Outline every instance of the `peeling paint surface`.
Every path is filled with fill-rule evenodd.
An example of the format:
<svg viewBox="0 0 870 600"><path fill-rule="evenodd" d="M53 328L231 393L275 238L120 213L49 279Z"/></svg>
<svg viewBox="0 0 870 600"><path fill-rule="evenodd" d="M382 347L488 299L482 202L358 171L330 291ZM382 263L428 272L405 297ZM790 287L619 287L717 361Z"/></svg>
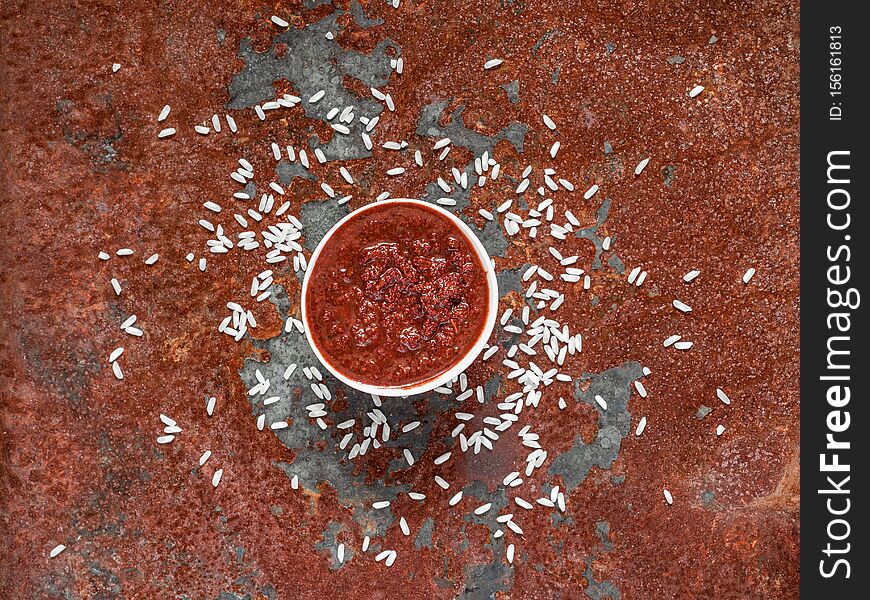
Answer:
<svg viewBox="0 0 870 600"><path fill-rule="evenodd" d="M445 598L793 598L799 583L798 206L798 3L573 2L415 2L309 1L273 4L180 2L132 8L126 3L60 0L50 7L23 0L0 10L0 30L7 48L0 72L0 143L4 209L0 221L0 597L19 598ZM556 200L582 223L559 247L592 275L592 289L570 292L557 317L583 335L583 350L567 364L575 381L548 387L532 423L552 458L516 491L501 483L506 473L522 469L525 450L510 430L491 452L463 455L437 467L431 459L455 448L453 412L461 408L483 419L495 407L433 394L382 402L391 423L422 422L420 427L351 462L338 446L342 434L309 421L304 406L315 401L301 372L282 378L288 363L317 364L301 333L283 331L286 318L299 315L300 280L290 268L276 268L272 297L252 307L259 325L240 345L215 332L228 300L245 298L252 276L264 268L260 255L209 256L205 275L185 255L205 255L205 233L196 223L206 199L229 206L230 173L241 156L275 173L303 226L308 253L336 220L382 193L433 200L444 195L433 181L445 172L433 152L418 169L411 151L385 151L379 145L390 139L425 149L447 135L454 146L442 165L473 174L474 158L486 150L502 164L504 188L457 190L455 211L473 228L496 261L503 309L525 307L523 273L530 264L553 265L547 235L511 237L480 215L510 197L525 164L552 165L580 191ZM354 104L358 116L380 117L371 152L354 136L336 136L325 119L331 105ZM329 380L331 422L365 418L373 399ZM495 360L470 367L467 378L497 399L515 390ZM322 88L325 99L261 121L251 107L286 93L308 98ZM323 152L328 162L308 168L271 156L270 142ZM234 115L240 132L200 136L191 129L217 113ZM519 508L512 499L546 497L556 485L566 494L568 510ZM162 412L184 429L171 444L157 445ZM272 382L275 404L247 394L258 372ZM513 512L525 533L495 537L502 512ZM167 103L176 136L158 141L157 113ZM123 344L124 381L114 379L105 356ZM662 347L662 340L676 332L696 342L691 352ZM133 341L117 327L133 313L146 335ZM323 181L354 197L344 206L323 197ZM626 274L638 265L650 273L643 287L626 285ZM257 431L258 415L289 422L287 429ZM395 113L370 95L371 86L392 94ZM669 301L677 296L693 306L691 315L676 314ZM391 568L372 558L386 548L399 553ZM509 347L513 337L498 329L490 343ZM338 165L347 164L356 184L343 186ZM758 271L750 286L739 280L749 265ZM689 286L680 277L695 267L702 274ZM546 154L555 138L563 145L555 161ZM648 155L652 160L640 178L633 167ZM268 21L273 13L291 22L285 30ZM558 122L556 133L542 125L542 112ZM490 72L481 66L493 56L505 62ZM726 388L732 404L718 402L715 388ZM409 169L401 178L384 175L396 165ZM507 542L517 546L512 566L505 558ZM406 68L399 76L389 63L400 56ZM446 500L461 489L464 499L454 508ZM690 101L687 92L700 83L706 91ZM601 190L587 201L581 194L594 183ZM213 417L204 411L210 396L218 399ZM54 559L47 553L60 542L68 548ZM451 483L448 491L433 483L436 473ZM477 516L471 510L488 501L493 509ZM640 417L649 419L643 435L634 435ZM155 251L161 259L149 268L142 260ZM642 398L632 384L639 379L650 393ZM123 246L136 250L132 257L113 256ZM118 297L108 283L113 276L123 285ZM417 459L409 468L403 447Z"/></svg>

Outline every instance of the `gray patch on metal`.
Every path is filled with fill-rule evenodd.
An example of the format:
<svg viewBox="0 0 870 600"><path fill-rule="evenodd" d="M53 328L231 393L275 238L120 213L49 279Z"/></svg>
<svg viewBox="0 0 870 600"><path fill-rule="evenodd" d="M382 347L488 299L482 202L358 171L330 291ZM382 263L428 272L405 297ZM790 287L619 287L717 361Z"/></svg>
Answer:
<svg viewBox="0 0 870 600"><path fill-rule="evenodd" d="M628 407L632 382L643 376L641 364L635 361L629 361L618 367L612 368L599 374L583 374L580 379L575 380L574 397L576 401L587 403L599 413L597 437L589 444L584 443L580 435L576 435L572 448L554 458L548 471L550 476L561 476L567 491L570 492L582 483L593 466L608 470L617 457L622 441L631 431L631 417ZM594 395L600 395L606 400L608 407L605 412L594 400ZM580 382L588 379L589 385L585 391L580 390Z"/></svg>
<svg viewBox="0 0 870 600"><path fill-rule="evenodd" d="M583 575L587 580L588 585L584 590L586 596L595 600L611 599L612 600L621 600L621 593L612 581L608 580L597 582L594 577L592 569L592 564L597 557L593 555L585 558L585 567ZM613 549L613 544L610 540L610 524L606 521L597 521L595 524L595 533L601 543L601 547L605 553L609 552Z"/></svg>
<svg viewBox="0 0 870 600"><path fill-rule="evenodd" d="M307 169L299 162L292 162L285 160L281 160L276 166L276 171L280 183L284 186L290 186L296 177L311 181L317 180L317 176Z"/></svg>
<svg viewBox="0 0 870 600"><path fill-rule="evenodd" d="M500 86L505 92L507 96L510 103L515 104L519 103L519 80L514 80L508 83L504 84Z"/></svg>
<svg viewBox="0 0 870 600"><path fill-rule="evenodd" d="M324 236L335 223L350 212L346 204L340 205L330 200L312 201L301 204L299 218L303 225L304 247L312 253Z"/></svg>
<svg viewBox="0 0 870 600"><path fill-rule="evenodd" d="M493 376L488 379L484 384L484 396L487 398L493 398L502 392L501 388L502 384L502 375L496 372Z"/></svg>
<svg viewBox="0 0 870 600"><path fill-rule="evenodd" d="M355 22L358 26L365 29L384 24L383 18L369 18L365 13L362 7L357 0L352 0L349 7L349 11Z"/></svg>
<svg viewBox="0 0 870 600"><path fill-rule="evenodd" d="M498 272L496 276L500 295L503 297L508 293L512 291L522 294L522 273L528 265L521 267L514 269L506 269Z"/></svg>
<svg viewBox="0 0 870 600"><path fill-rule="evenodd" d="M582 574L587 580L589 585L584 589L584 593L590 598L594 600L621 600L621 593L612 581L608 580L600 582L596 581L592 572L591 564L595 557L590 557L586 559L586 568Z"/></svg>
<svg viewBox="0 0 870 600"><path fill-rule="evenodd" d="M257 371L271 383L265 394L248 395L254 417L265 414L266 427L277 421L287 421L289 427L273 431L283 445L295 452L293 463L279 462L273 464L289 477L298 476L300 486L312 492L318 492L318 484L327 484L335 489L340 503L344 506L354 509L353 516L366 532L373 535L383 535L394 519L391 510L375 510L370 507L373 502L381 500L395 500L399 493L410 489L407 485L388 486L382 481L372 485L366 485L364 471L360 474L354 474L356 464L347 460L347 451L338 447L338 430L321 431L309 418L302 397L310 392L309 382L301 370L305 366L321 366L303 335L294 330L267 340L251 340L253 347L268 351L270 358L269 363L247 358L240 373L242 381L249 389L258 383ZM337 423L354 417L358 422L353 432L360 431L371 405L371 397L344 386L324 372L324 381L335 399L340 388L347 399L347 409L333 413ZM285 294L274 294L270 297L284 321L288 317L289 301ZM387 414L414 412L410 403L396 403L397 411L391 411L386 403L382 409ZM299 365L288 381L284 381L283 374L289 364ZM264 407L262 400L270 396L279 396L279 401ZM317 447L325 441L323 449ZM367 460L361 456L358 462Z"/></svg>
<svg viewBox="0 0 870 600"><path fill-rule="evenodd" d="M558 529L564 526L573 526L575 523L574 519L568 514L559 512L555 512L551 514L551 519L552 525L554 529Z"/></svg>
<svg viewBox="0 0 870 600"><path fill-rule="evenodd" d="M417 135L440 139L446 137L450 138L452 146L467 148L476 157L480 157L486 150L492 155L495 147L500 141L505 140L512 144L518 153L522 153L526 134L530 128L525 124L517 122L510 123L494 135L487 136L466 127L463 117L464 107L458 107L451 113L445 126L440 125L442 115L449 102L445 100L427 105L422 110L418 119L416 131ZM467 190L458 185L450 197L456 200L455 212L460 213L469 203L471 192L476 185L469 184ZM445 195L435 182L428 185L423 199L432 202ZM473 159L464 169L471 181L476 181Z"/></svg>
<svg viewBox="0 0 870 600"><path fill-rule="evenodd" d="M417 124L417 134L435 138L450 137L452 145L468 148L475 156L479 156L485 151L492 151L497 144L503 139L509 141L519 153L523 153L524 138L529 128L525 124L517 122L510 123L493 136L486 136L465 126L463 115L465 107L458 107L450 115L446 125L442 127L439 123L442 114L449 101L443 101L430 104L423 108Z"/></svg>
<svg viewBox="0 0 870 600"><path fill-rule="evenodd" d="M711 408L702 404L696 412L696 419L700 420L704 419L711 411L712 413L712 408Z"/></svg>
<svg viewBox="0 0 870 600"><path fill-rule="evenodd" d="M468 223L471 229L474 230L477 236L483 244L490 256L504 256L508 248L509 242L502 227L494 220L492 221L486 221L482 229L477 228L473 223Z"/></svg>
<svg viewBox="0 0 870 600"><path fill-rule="evenodd" d="M346 13L337 9L324 18L301 29L292 28L276 34L269 49L261 53L256 52L250 39L241 40L239 55L246 63L242 71L235 75L228 86L230 99L227 109L244 109L275 98L274 81L286 80L293 84L294 92L302 99L301 106L308 117L328 123L326 116L332 107L354 106L356 117L349 125L350 133L346 135L335 133L325 145L314 135L309 142L312 148L320 148L328 160L348 160L370 157L371 153L364 145L361 134L365 129L359 117L376 118L385 108L371 96L360 97L344 86L344 77L354 78L367 87L381 87L388 83L392 73L390 49L395 56L400 55L400 48L390 39L384 39L368 54L343 49L337 42L326 38L326 33L339 31L341 27L337 19ZM319 102L312 103L307 100L321 89L326 93ZM277 57L277 44L286 44L288 50L283 56ZM355 16L352 8L350 16L362 18L361 9Z"/></svg>
<svg viewBox="0 0 870 600"><path fill-rule="evenodd" d="M531 52L533 55L538 53L544 43L551 39L562 35L561 31L557 29L546 31L543 35L540 36L540 37L532 47Z"/></svg>
<svg viewBox="0 0 870 600"><path fill-rule="evenodd" d="M247 194L249 198L255 198L257 194L256 190L257 190L256 186L251 180L245 186L242 191Z"/></svg>
<svg viewBox="0 0 870 600"><path fill-rule="evenodd" d="M330 558L330 562L329 569L336 570L341 568L353 559L353 550L349 547L345 545L344 554L344 561L339 563L337 553L339 543L338 538L339 533L346 528L340 523L332 520L323 534L323 539L313 545L316 550L329 552Z"/></svg>
<svg viewBox="0 0 870 600"><path fill-rule="evenodd" d="M433 549L433 543L434 521L431 517L427 517L424 521L419 530L414 542L417 549L419 550L425 547L426 548Z"/></svg>
<svg viewBox="0 0 870 600"><path fill-rule="evenodd" d="M708 507L715 501L716 497L715 493L710 490L704 490L701 494L701 500L704 507Z"/></svg>
<svg viewBox="0 0 870 600"><path fill-rule="evenodd" d="M608 265L615 271L621 275L625 273L625 268L624 264L620 258L616 255L611 255L608 260Z"/></svg>
<svg viewBox="0 0 870 600"><path fill-rule="evenodd" d="M471 151L475 157L479 157L485 152L493 154L495 146L502 140L508 141L519 154L523 152L525 136L529 129L528 125L513 121L493 136L486 136L466 127L463 117L464 107L457 107L450 116L446 126L442 127L439 123L444 110L450 102L442 101L427 105L422 110L418 119L416 131L417 135L438 139L449 137L452 146L463 147ZM470 182L467 189L456 185L450 197L456 201L455 207L450 208L473 229L491 256L504 256L510 243L496 220L485 222L482 229L462 213L469 203L472 191L477 186ZM443 190L434 182L427 185L421 200L433 202L446 195ZM476 174L473 159L463 169L472 183L476 181ZM494 205L487 208L494 212Z"/></svg>
<svg viewBox="0 0 870 600"><path fill-rule="evenodd" d="M473 510L465 514L463 518L466 522L484 526L489 529L491 535L502 527L496 520L496 516L509 504L505 493L506 486L499 485L494 492L489 492L486 484L478 479L470 482L462 488L463 494L463 501L469 502L472 497L478 499L478 506L487 503L493 504L488 511L482 515L478 515L474 514Z"/></svg>
<svg viewBox="0 0 870 600"><path fill-rule="evenodd" d="M407 423L413 421L418 421L422 424L406 434L402 434L402 443L397 442L398 435L384 445L396 449L396 458L388 464L388 473L392 475L410 468L400 450L407 448L417 461L426 453L435 423L439 415L449 410L451 406L450 402L443 395L431 393L421 396L412 396L408 400L400 399L395 399L391 401L397 404L391 412L381 407L393 423L397 422ZM418 414L413 406L415 400L424 396L428 398L427 404L428 412L423 414ZM388 398L383 402L391 402ZM454 442L451 437L450 444Z"/></svg>
<svg viewBox="0 0 870 600"><path fill-rule="evenodd" d="M595 524L595 532L605 550L610 551L613 547L613 543L610 539L610 524L606 521L597 521Z"/></svg>
<svg viewBox="0 0 870 600"><path fill-rule="evenodd" d="M595 255L590 268L597 270L602 267L601 256L604 251L603 246L603 239L597 235L598 228L607 220L612 201L610 198L605 198L598 210L596 214L596 221L595 225L575 231L574 234L577 238L586 239L593 243L595 250ZM608 263L622 275L623 269L617 269L612 262ZM611 256L611 261L615 255ZM618 265L622 265L621 260Z"/></svg>
<svg viewBox="0 0 870 600"><path fill-rule="evenodd" d="M467 565L464 569L466 576L465 587L458 597L464 600L490 600L495 598L498 592L509 592L512 586L511 578L513 570L504 563L499 563Z"/></svg>
<svg viewBox="0 0 870 600"><path fill-rule="evenodd" d="M329 375L314 355L303 334L294 330L266 340L251 340L252 345L269 353L269 363L247 358L239 375L248 389L258 384L257 372L271 383L265 394L248 395L254 417L264 413L266 427L277 421L286 421L289 427L272 431L284 446L294 451L295 457L291 464L283 461L273 463L290 478L297 475L301 487L316 493L321 483L334 488L341 505L353 509L353 517L367 535L383 536L394 519L391 508L376 510L371 507L373 502L384 500L395 501L399 494L410 491L411 486L381 480L367 483L365 463L374 451L350 461L346 458L351 445L342 450L337 444L348 431L356 434L354 441L362 441L362 430L372 407L371 397L346 386ZM387 415L389 423L406 423L417 419L422 425L407 434L396 434L378 450L389 448L397 457L391 465L391 473L408 467L401 457L401 448L408 448L419 458L427 449L434 424L441 414L450 409L450 403L438 394L428 394L428 412L418 416L414 403L419 396L407 398L384 398L381 410ZM335 399L340 392L347 398L347 407L340 411L327 407L335 423L356 419L354 427L345 431L331 427L324 432L311 421L304 406L310 403L302 398L316 401L310 391L310 384L301 370L305 366L318 366L324 377L324 382ZM284 321L288 317L289 301L285 294L274 293L270 298ZM299 365L288 381L284 381L283 374L289 364ZM279 402L264 406L261 400L271 396L279 396ZM361 463L363 468L354 473Z"/></svg>
<svg viewBox="0 0 870 600"><path fill-rule="evenodd" d="M307 9L313 9L321 5L330 4L331 0L303 0L303 6Z"/></svg>

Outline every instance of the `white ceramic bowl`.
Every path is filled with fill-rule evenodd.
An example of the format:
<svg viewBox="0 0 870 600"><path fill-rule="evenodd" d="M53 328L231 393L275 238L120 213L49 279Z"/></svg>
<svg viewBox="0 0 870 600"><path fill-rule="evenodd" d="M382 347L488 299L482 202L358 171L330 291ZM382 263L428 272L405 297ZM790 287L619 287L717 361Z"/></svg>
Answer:
<svg viewBox="0 0 870 600"><path fill-rule="evenodd" d="M306 337L314 353L325 368L341 381L360 391L381 396L408 396L425 392L448 383L469 367L482 351L493 329L499 300L496 276L489 257L483 245L474 233L463 221L453 214L436 205L418 200L397 198L373 203L355 210L337 222L326 234L320 242L309 260L302 287L301 298L301 311ZM363 212L382 205L393 203L403 203L420 205L445 216L458 227L471 244L485 270L487 280L489 304L484 327L479 337L469 351L450 369L430 380L406 386L380 386L359 382L344 374L327 361L313 340L306 304L307 290L311 273L313 273L320 253L332 235L348 221Z"/></svg>

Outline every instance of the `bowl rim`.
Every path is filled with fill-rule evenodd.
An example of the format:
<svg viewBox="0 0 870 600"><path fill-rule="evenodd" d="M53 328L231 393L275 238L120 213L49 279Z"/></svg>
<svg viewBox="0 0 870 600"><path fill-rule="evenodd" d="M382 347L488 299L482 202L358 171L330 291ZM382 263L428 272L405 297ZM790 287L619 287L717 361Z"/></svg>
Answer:
<svg viewBox="0 0 870 600"><path fill-rule="evenodd" d="M301 317L306 339L317 359L328 371L340 381L362 392L387 397L403 397L430 391L451 381L468 368L481 353L494 328L499 300L497 279L491 258L480 240L470 227L455 214L437 205L417 199L405 198L391 198L368 204L350 212L332 226L320 241L308 261L301 289ZM467 353L449 369L427 380L410 385L398 386L381 386L360 382L342 373L327 361L314 341L307 313L306 300L309 281L321 252L332 235L348 221L371 209L386 204L410 204L422 206L446 217L456 225L473 247L485 271L488 289L488 307L485 324L477 339Z"/></svg>

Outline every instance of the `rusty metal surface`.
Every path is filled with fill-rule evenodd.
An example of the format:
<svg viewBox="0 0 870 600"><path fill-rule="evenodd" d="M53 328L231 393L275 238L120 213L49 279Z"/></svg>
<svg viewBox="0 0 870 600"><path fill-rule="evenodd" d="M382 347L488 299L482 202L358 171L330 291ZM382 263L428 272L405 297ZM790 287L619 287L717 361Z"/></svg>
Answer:
<svg viewBox="0 0 870 600"><path fill-rule="evenodd" d="M297 30L351 8L343 1L328 5L173 2L152 6L62 0L56 3L4 2L0 8L0 32L4 40L0 100L3 211L0 217L0 374L0 596L11 598L488 598L792 598L799 583L798 157L799 12L796 2L440 2L364 3L364 14L383 23L362 25L347 11L337 17L339 46L369 55L387 38L401 50L406 72L386 85L400 110L382 117L377 140L433 141L417 131L425 108L444 102L437 124L448 128L450 112L462 106L465 126L492 141L505 134L493 152L506 166L541 161L553 138L540 122L543 111L557 119L562 149L553 164L581 189L598 182L603 192L588 202L576 193L559 202L592 226L606 195L611 207L597 234L615 239L589 294L569 297L559 318L584 332L584 351L571 362L572 373L611 374L616 387L637 362L650 368L647 399L633 392L621 415L650 419L643 436L625 435L607 468L567 462L563 473L540 472L527 484L539 490L576 477L565 516L537 510L525 517L513 567L486 527L449 507L433 480L432 457L443 451L453 421L434 417L426 464L397 475L387 463L400 455L375 454L339 482L316 472L302 489L293 491L285 469L301 454L278 435L257 431L246 391L251 356L263 361L281 350L282 311L270 302L258 304L256 338L239 345L215 332L227 300L243 295L263 262L245 253L209 260L207 278L184 255L204 252L204 233L196 224L204 200L228 197L228 172L240 155L270 162L269 141L299 144L329 129L298 114L262 123L229 89L246 67L243 39L250 38L253 52L285 53L268 16L283 15ZM397 196L421 196L436 174L430 167L389 179L383 171L413 158L381 152L356 166L355 208L385 190ZM371 491L404 485L429 495L425 504L398 498L379 545L400 552L392 568L361 554L363 503ZM589 441L601 424L592 405L580 400L561 412L552 403L534 416L543 444L566 457L576 434ZM451 464L447 472L476 498L497 492L502 476L524 460L518 444L507 443L497 452ZM237 101L240 134L198 137L190 127ZM547 244L498 240L504 247L500 270L547 260ZM606 263L610 254L650 272L644 288L626 286L624 274ZM486 190L473 193L463 215L482 228L478 212L504 198ZM171 414L185 430L174 443L158 447L159 413ZM156 115L167 102L180 133L158 141ZM690 330L695 349L677 353L660 342L678 330ZM298 281L289 270L275 276L288 292L286 311L298 311ZM117 325L134 312L144 324L145 338L129 342ZM317 181L294 181L294 207L319 194ZM114 379L105 357L123 343L125 380ZM590 239L568 241L587 264L596 256ZM134 257L98 261L97 252L134 247ZM521 154L512 145L512 123L528 125ZM335 535L350 548L343 567L334 562ZM674 296L691 302L692 315L679 315L669 304ZM457 147L451 160L463 167L474 154ZM214 417L205 417L205 394L219 398ZM679 278L693 267L703 273L689 288ZM506 62L490 74L480 68L493 55ZM716 403L715 387L727 387L732 405ZM196 461L206 447L218 456L200 469ZM749 265L759 270L749 286L739 280ZM490 367L477 366L469 376L486 382ZM642 177L633 176L635 163L653 157ZM399 514L412 525L410 538L398 532ZM121 279L125 292L115 297L108 280ZM217 489L209 483L219 465L225 474ZM147 269L141 261L157 251L161 261ZM47 552L59 542L68 550L50 560ZM696 83L707 89L696 99L686 97ZM312 223L326 224L335 215L325 210ZM702 404L714 409L704 419L695 416ZM664 487L674 494L673 506L662 501Z"/></svg>

